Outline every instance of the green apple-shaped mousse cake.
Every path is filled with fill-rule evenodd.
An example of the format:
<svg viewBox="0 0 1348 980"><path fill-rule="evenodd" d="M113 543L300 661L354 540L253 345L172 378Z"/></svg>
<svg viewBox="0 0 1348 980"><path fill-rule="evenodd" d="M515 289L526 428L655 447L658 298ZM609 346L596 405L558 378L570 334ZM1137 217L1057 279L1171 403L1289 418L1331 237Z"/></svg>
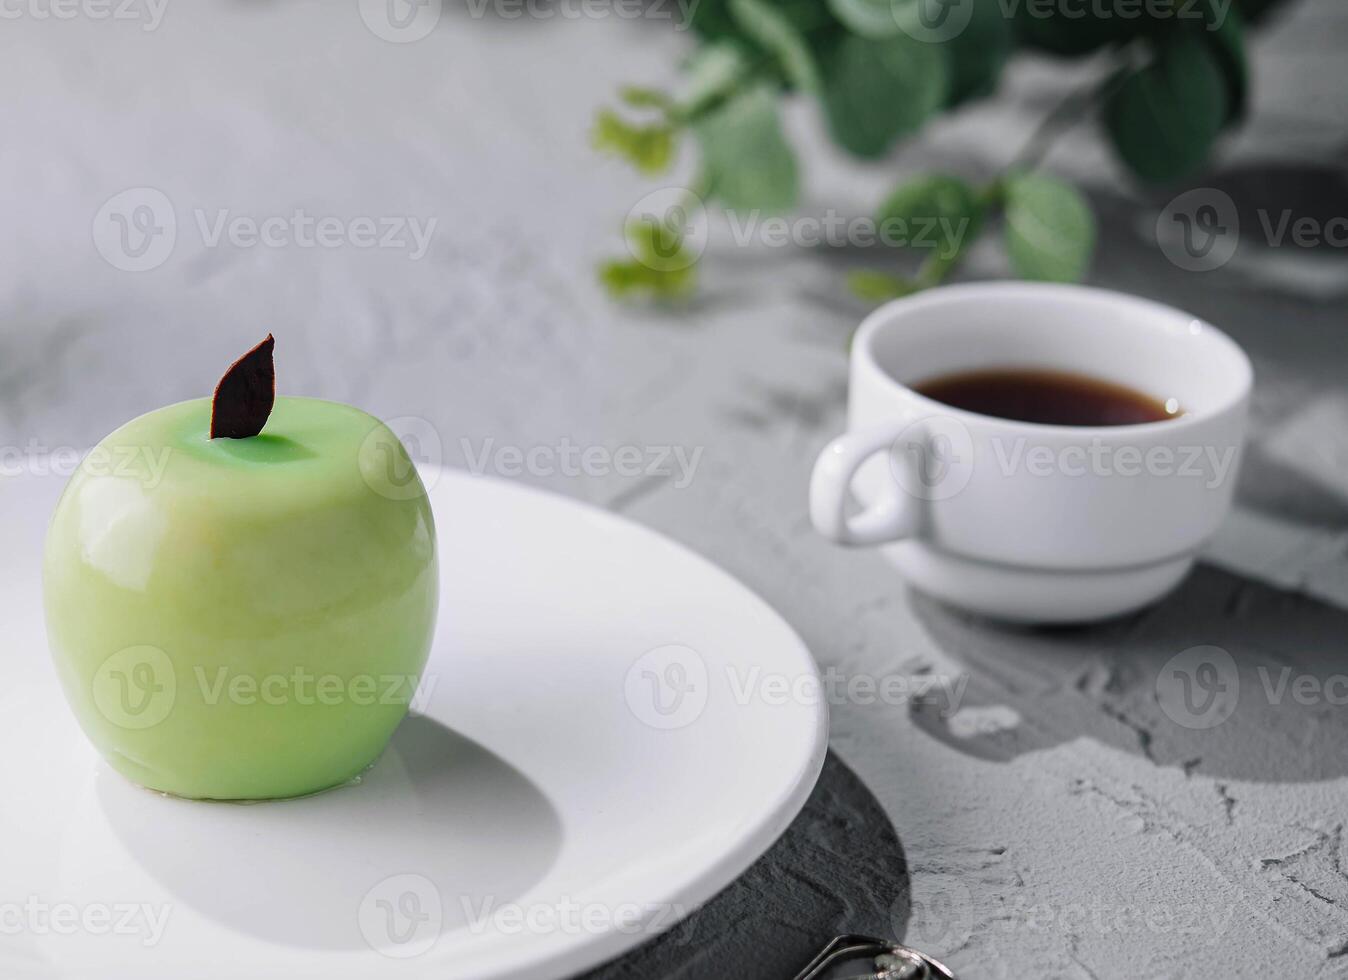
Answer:
<svg viewBox="0 0 1348 980"><path fill-rule="evenodd" d="M111 434L83 460L57 507L46 541L44 577L48 638L64 690L84 731L114 769L145 787L189 798L249 800L295 797L347 782L375 762L410 705L428 657L438 602L436 535L427 493L398 438L376 418L344 404L274 395L273 341L270 337L228 370L213 398L184 402L139 417Z"/></svg>

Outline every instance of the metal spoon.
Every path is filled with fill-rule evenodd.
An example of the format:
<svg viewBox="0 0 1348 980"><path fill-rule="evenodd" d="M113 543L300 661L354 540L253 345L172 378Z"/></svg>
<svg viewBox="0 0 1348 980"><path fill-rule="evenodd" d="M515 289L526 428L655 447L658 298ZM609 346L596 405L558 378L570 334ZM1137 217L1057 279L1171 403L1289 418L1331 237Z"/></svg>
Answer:
<svg viewBox="0 0 1348 980"><path fill-rule="evenodd" d="M864 936L846 935L834 938L793 980L956 980L954 974L940 962L918 951L897 943ZM836 971L850 964L854 970L858 965L866 972L841 974Z"/></svg>

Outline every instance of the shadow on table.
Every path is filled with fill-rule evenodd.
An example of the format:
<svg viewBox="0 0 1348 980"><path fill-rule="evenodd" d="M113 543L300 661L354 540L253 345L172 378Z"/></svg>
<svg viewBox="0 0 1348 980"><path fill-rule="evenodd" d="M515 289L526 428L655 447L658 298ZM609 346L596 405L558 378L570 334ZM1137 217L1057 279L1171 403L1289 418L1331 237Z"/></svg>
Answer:
<svg viewBox="0 0 1348 980"><path fill-rule="evenodd" d="M858 777L832 753L828 754L818 785L799 816L776 844L740 878L678 926L621 959L586 974L582 980L703 980L707 978L786 978L793 977L828 940L841 933L865 933L890 938L902 935L909 919L909 886L905 854L887 815Z"/></svg>
<svg viewBox="0 0 1348 980"><path fill-rule="evenodd" d="M1348 628L1348 612L1297 593L1283 591L1200 564L1177 591L1152 608L1116 621L1081 628L1015 629L968 616L927 598L913 596L914 612L941 649L970 673L969 684L951 704L935 698L909 707L918 727L967 755L1002 762L1079 738L1089 738L1143 756L1159 766L1173 766L1212 777L1271 782L1328 781L1348 774Z"/></svg>
<svg viewBox="0 0 1348 980"><path fill-rule="evenodd" d="M99 801L114 832L147 871L168 886L176 898L230 928L276 942L322 949L362 949L383 939L376 930L395 928L381 917L376 890L399 873L416 869L420 885L408 886L422 904L432 901L415 890L422 887L443 896L444 931L468 926L468 911L449 895L490 895L504 904L520 896L547 873L560 850L561 824L551 804L527 777L478 744L425 717L410 714L399 727L379 763L360 782L306 798L252 805L167 799L133 785L104 767L97 788ZM165 804L178 811L165 820ZM511 861L499 860L508 848Z"/></svg>

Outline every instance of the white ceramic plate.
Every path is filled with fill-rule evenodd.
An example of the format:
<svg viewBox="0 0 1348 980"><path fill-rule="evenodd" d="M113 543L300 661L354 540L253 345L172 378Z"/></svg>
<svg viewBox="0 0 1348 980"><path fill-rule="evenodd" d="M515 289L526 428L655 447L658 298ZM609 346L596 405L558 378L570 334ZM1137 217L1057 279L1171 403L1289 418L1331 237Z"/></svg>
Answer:
<svg viewBox="0 0 1348 980"><path fill-rule="evenodd" d="M0 718L0 974L6 977L154 978L559 978L606 961L668 927L734 879L779 836L803 804L818 775L826 746L826 712L819 698L782 696L783 683L807 692L818 677L804 644L768 606L723 572L673 543L609 514L515 485L436 470L427 473L440 531L443 591L439 626L419 709L398 731L382 760L359 784L303 800L245 806L172 800L131 785L101 763L78 729L55 682L41 618L39 561L43 532L64 480L50 475L0 479L5 545L0 551L0 602L4 632Z"/></svg>

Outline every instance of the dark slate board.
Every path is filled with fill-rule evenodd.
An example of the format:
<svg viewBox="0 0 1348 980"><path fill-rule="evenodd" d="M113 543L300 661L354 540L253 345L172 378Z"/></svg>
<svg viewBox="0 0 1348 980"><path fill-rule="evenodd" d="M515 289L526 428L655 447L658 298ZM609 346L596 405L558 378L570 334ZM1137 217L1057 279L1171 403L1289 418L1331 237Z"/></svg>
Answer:
<svg viewBox="0 0 1348 980"><path fill-rule="evenodd" d="M888 937L901 935L909 916L909 889L906 859L896 832L877 801L857 777L835 754L829 753L818 784L801 813L779 841L739 879L679 925L617 961L586 974L583 980L790 980L828 940L838 934L859 933Z"/></svg>

